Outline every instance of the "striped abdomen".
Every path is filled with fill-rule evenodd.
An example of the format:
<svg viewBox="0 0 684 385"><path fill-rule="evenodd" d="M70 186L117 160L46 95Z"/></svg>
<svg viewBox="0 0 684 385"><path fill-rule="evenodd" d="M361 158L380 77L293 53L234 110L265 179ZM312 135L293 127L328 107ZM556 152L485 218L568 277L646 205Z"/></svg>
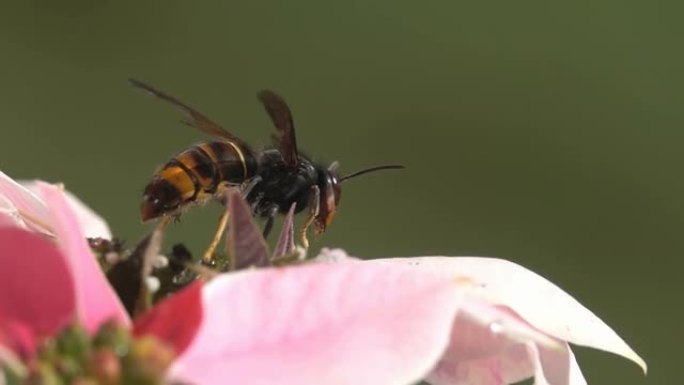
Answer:
<svg viewBox="0 0 684 385"><path fill-rule="evenodd" d="M255 158L249 150L239 148L236 144L225 141L217 141L195 145L184 151L166 164L157 172L146 188L141 212L143 221L151 219L176 210L184 204L207 198L215 193L221 184L239 184L253 176L256 171L257 166Z"/></svg>

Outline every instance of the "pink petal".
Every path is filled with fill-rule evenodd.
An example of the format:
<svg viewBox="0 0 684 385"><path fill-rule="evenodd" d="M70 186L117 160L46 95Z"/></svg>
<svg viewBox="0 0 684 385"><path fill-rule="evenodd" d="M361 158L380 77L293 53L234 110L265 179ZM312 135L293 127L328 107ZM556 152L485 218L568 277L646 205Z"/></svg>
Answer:
<svg viewBox="0 0 684 385"><path fill-rule="evenodd" d="M74 279L77 302L77 315L79 319L89 332L95 331L100 324L112 318L126 324L130 322L127 313L115 293L109 285L89 247L76 216L71 207L62 189L56 186L45 183L39 183L37 187L40 195L50 208L50 217L58 243L63 253L67 258L67 264Z"/></svg>
<svg viewBox="0 0 684 385"><path fill-rule="evenodd" d="M198 281L158 303L148 312L135 319L133 334L137 336L152 335L173 346L177 354L181 354L189 346L196 334L202 320L203 312L201 297L202 282Z"/></svg>
<svg viewBox="0 0 684 385"><path fill-rule="evenodd" d="M1 207L7 207L11 203L11 210L19 226L24 228L24 224L32 230L46 234L51 232L45 227L48 210L44 203L32 192L2 172L0 170L0 197L3 197Z"/></svg>
<svg viewBox="0 0 684 385"><path fill-rule="evenodd" d="M8 354L2 349L7 349L11 352L13 356L20 357L26 359L30 358L34 353L38 343L37 339L39 335L45 333L39 333L32 329L29 324L7 318L6 320L0 314L0 368L3 364L2 354Z"/></svg>
<svg viewBox="0 0 684 385"><path fill-rule="evenodd" d="M453 325L449 347L428 379L432 385L450 384L455 385L486 385L511 384L533 376L535 372L534 360L529 355L525 345L541 346L550 351L559 351L565 348L566 344L537 331L507 309L490 306L469 300L464 301Z"/></svg>
<svg viewBox="0 0 684 385"><path fill-rule="evenodd" d="M415 257L374 260L364 263L414 266L420 270L440 273L466 283L461 289L472 299L464 302L454 325L450 346L434 372L429 377L432 384L507 384L535 375L539 384L581 384L585 381L565 341L588 346L616 353L634 361L646 370L645 363L612 329L568 294L542 277L516 264L503 260L473 257ZM341 250L324 250L318 259L322 261L340 262L352 258ZM496 325L496 333L491 329Z"/></svg>
<svg viewBox="0 0 684 385"><path fill-rule="evenodd" d="M496 355L491 355L468 361L462 361L443 359L426 379L431 385L498 385L515 383L530 377L534 374L534 367L531 362L524 344L517 344L503 349Z"/></svg>
<svg viewBox="0 0 684 385"><path fill-rule="evenodd" d="M587 385L587 382L583 375L581 370L572 351L568 345L569 358L570 360L570 376L569 385Z"/></svg>
<svg viewBox="0 0 684 385"><path fill-rule="evenodd" d="M0 171L0 223L8 223L7 215L20 227L27 227L34 231L46 234L51 234L51 225L49 221L49 210L45 204L38 196L38 181L16 181ZM104 219L97 214L69 191L64 192L87 237L99 237L111 239L111 233Z"/></svg>
<svg viewBox="0 0 684 385"><path fill-rule="evenodd" d="M206 284L203 294L206 314L194 343L175 362L170 371L171 378L201 384L249 383L254 385L303 384L411 384L423 378L433 367L446 348L451 327L458 304L458 286L452 279L428 273L420 273L400 266L374 265L351 261L337 264L312 264L298 267L261 269L222 275Z"/></svg>
<svg viewBox="0 0 684 385"><path fill-rule="evenodd" d="M1 227L0 232L0 244L3 248L0 252L0 324L10 325L15 324L29 329L38 335L51 335L73 319L75 308L74 286L67 266L62 255L54 243L40 235L12 227Z"/></svg>
<svg viewBox="0 0 684 385"><path fill-rule="evenodd" d="M477 284L469 287L469 293L492 303L507 306L536 328L554 337L577 345L586 346L610 352L625 357L640 365L645 372L647 367L645 362L619 337L617 333L594 314L557 286L539 275L521 266L509 261L491 258L469 257L421 257L417 258L398 258L385 260L386 262L407 264L431 271L441 271L454 276L464 277L473 281Z"/></svg>
<svg viewBox="0 0 684 385"><path fill-rule="evenodd" d="M532 344L528 344L528 352L534 363L535 371L535 385L548 385L552 384L565 385L585 385L587 384L581 372L569 345L565 344L564 350L550 350L544 349Z"/></svg>
<svg viewBox="0 0 684 385"><path fill-rule="evenodd" d="M428 376L427 381L433 385L493 385L512 384L533 376L535 377L535 385L586 385L584 378L567 343L563 343L562 349L550 349L540 348L534 343L520 343L506 346L500 344L498 354L485 356L467 361L452 360L446 359L441 360L436 369ZM464 336L468 331L480 333L482 329L477 326L458 333Z"/></svg>
<svg viewBox="0 0 684 385"><path fill-rule="evenodd" d="M86 237L95 238L99 237L106 239L111 239L112 235L108 225L104 219L75 195L68 190L64 190L64 193L71 209L75 214L83 232ZM18 182L23 186L35 194L41 195L40 194L38 186L41 182L33 180L24 180Z"/></svg>
<svg viewBox="0 0 684 385"><path fill-rule="evenodd" d="M27 228L26 224L25 224L20 215L18 210L11 201L0 193L0 226L15 226L21 228Z"/></svg>
<svg viewBox="0 0 684 385"><path fill-rule="evenodd" d="M74 211L86 237L95 238L99 237L106 239L111 239L112 235L108 225L104 219L76 196L76 195L65 189L65 194L68 202L72 210Z"/></svg>

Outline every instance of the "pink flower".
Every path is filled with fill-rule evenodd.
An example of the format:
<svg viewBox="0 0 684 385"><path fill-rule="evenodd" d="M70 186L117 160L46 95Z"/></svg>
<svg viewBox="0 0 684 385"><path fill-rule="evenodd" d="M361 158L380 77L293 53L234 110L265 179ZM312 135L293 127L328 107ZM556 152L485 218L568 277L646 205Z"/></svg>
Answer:
<svg viewBox="0 0 684 385"><path fill-rule="evenodd" d="M586 384L568 343L588 346L619 354L646 368L644 361L608 326L561 289L541 277L513 263L496 259L456 257L422 257L359 261L338 250L326 250L315 262L293 267L252 269L218 275L205 284L197 282L156 305L151 312L136 319L131 333L138 336L152 335L172 345L178 355L168 368L166 379L197 384L412 384L424 379L433 384L480 385L509 384L534 376L538 384ZM38 339L49 336L75 320L91 332L111 318L126 326L130 321L87 246L82 224L61 188L38 183L35 196L6 178L0 184L0 205L5 211L0 217L0 341L0 346L20 354L30 354ZM37 222L48 224L51 237L42 235L46 229Z"/></svg>
<svg viewBox="0 0 684 385"><path fill-rule="evenodd" d="M0 244L2 248L0 255L0 282L2 293L0 297L0 344L7 346L21 355L27 355L34 349L35 337L54 334L71 320L76 304L73 281L69 275L68 269L59 251L51 241L39 236L20 229L9 227L0 227Z"/></svg>
<svg viewBox="0 0 684 385"><path fill-rule="evenodd" d="M0 224L0 280L0 368L8 350L24 360L32 357L40 341L55 334L75 322L92 334L107 322L114 321L121 325L130 325L131 321L118 298L106 279L90 249L81 227L81 222L71 200L60 187L38 182L35 187L38 194L33 202L41 209L41 220L49 224L51 236L46 238L41 228L34 232L27 229L19 222L6 221ZM151 311L139 317L132 331L137 336L152 335L167 343L179 354L190 344L201 318L200 296L201 284L193 284L178 293L168 300L162 301ZM18 198L35 197L27 194L11 196L16 203ZM10 187L22 194L27 193L15 184ZM175 315L182 310L185 316L180 318Z"/></svg>
<svg viewBox="0 0 684 385"><path fill-rule="evenodd" d="M409 266L417 270L431 272L451 277L464 283L459 292L476 305L475 312L459 314L454 323L449 347L428 377L431 384L502 384L513 383L534 376L537 384L586 384L568 343L595 348L622 356L635 362L646 372L647 364L610 327L571 296L544 278L513 262L493 258L471 257L437 257L379 259L363 262L369 264ZM324 250L319 259L326 261L338 261L350 258L341 250ZM538 344L535 339L545 342Z"/></svg>
<svg viewBox="0 0 684 385"><path fill-rule="evenodd" d="M121 303L107 281L91 251L82 228L82 224L97 223L97 215L87 210L73 199L61 187L39 182L33 183L37 196L5 177L0 196L10 196L17 207L30 208L40 215L41 222L49 224L52 237L45 237L38 233L26 231L20 221L0 223L0 267L0 286L0 321L26 326L38 336L50 335L70 322L77 321L92 333L104 322L113 319L125 325L130 324L130 320ZM160 306L160 311L165 311L164 306Z"/></svg>
<svg viewBox="0 0 684 385"><path fill-rule="evenodd" d="M119 300L109 286L86 241L86 236L111 238L111 233L105 221L73 195L61 187L38 181L16 182L0 171L0 264L4 267L0 272L0 282L3 293L0 297L0 345L4 336L5 342L20 350L23 355L33 352L36 337L50 335L76 319L92 333L103 321L113 318L125 324L130 322ZM22 330L19 334L11 331Z"/></svg>
<svg viewBox="0 0 684 385"><path fill-rule="evenodd" d="M52 235L53 230L52 217L49 205L39 193L39 181L30 181L16 182L0 170L0 224L11 225L30 230L43 234ZM111 239L111 233L107 224L101 217L70 192L63 191L69 206L75 215L80 227L86 237Z"/></svg>
<svg viewBox="0 0 684 385"><path fill-rule="evenodd" d="M11 219L0 224L0 267L0 284L2 288L0 298L0 323L18 325L29 331L33 337L49 336L73 321L78 321L90 331L95 330L104 320L115 319L127 325L130 321L120 302L108 284L88 245L73 207L73 200L68 199L61 188L43 183L36 186L41 198L0 173L1 194L11 211L13 206L19 212L31 212L31 220L25 221L22 214L15 216L10 212ZM33 347L25 343L21 346L29 352ZM49 224L49 231L41 225L36 223ZM52 237L42 236L48 231ZM28 232L29 227L37 232ZM0 335L4 329L0 326Z"/></svg>
<svg viewBox="0 0 684 385"><path fill-rule="evenodd" d="M565 292L543 278L511 262L489 258L423 257L362 261L352 259L339 250L326 250L319 259L323 262L303 267L280 269L262 269L224 275L207 283L202 296L206 311L204 320L190 348L176 360L170 371L170 377L200 384L238 383L261 384L355 384L360 383L411 384L424 379L433 384L478 385L510 384L534 376L537 384L586 384L567 342L613 352L635 361L646 371L645 362L626 345L614 331Z"/></svg>

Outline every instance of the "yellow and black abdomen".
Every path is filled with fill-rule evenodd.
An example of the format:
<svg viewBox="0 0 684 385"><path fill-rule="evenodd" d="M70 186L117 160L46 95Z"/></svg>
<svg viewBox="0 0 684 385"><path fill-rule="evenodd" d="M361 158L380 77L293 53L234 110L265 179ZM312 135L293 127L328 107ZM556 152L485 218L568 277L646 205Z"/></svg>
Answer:
<svg viewBox="0 0 684 385"><path fill-rule="evenodd" d="M215 194L221 185L230 184L237 185L252 177L255 173L257 168L257 162L252 152L228 141L215 141L195 145L177 155L156 172L152 180L145 189L143 203L141 209L141 216L143 221L155 218L165 214L173 213L186 204L205 200Z"/></svg>

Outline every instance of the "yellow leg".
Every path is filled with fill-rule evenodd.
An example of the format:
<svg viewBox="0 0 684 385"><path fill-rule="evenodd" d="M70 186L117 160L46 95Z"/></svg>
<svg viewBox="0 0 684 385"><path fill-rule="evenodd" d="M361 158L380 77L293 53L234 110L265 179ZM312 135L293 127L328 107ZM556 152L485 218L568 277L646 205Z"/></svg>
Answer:
<svg viewBox="0 0 684 385"><path fill-rule="evenodd" d="M218 246L218 245L225 230L230 216L228 210L224 210L224 211L220 218L218 227L216 232L210 244L204 253L202 258L204 262L210 262L213 260L214 252Z"/></svg>
<svg viewBox="0 0 684 385"><path fill-rule="evenodd" d="M300 240L304 248L307 249L309 248L309 242L307 236L308 229L313 222L314 222L315 216L316 215L310 215L307 219L300 232Z"/></svg>
<svg viewBox="0 0 684 385"><path fill-rule="evenodd" d="M165 229L171 222L175 217L171 215L163 216L158 226L158 230L161 231L165 230Z"/></svg>
<svg viewBox="0 0 684 385"><path fill-rule="evenodd" d="M314 222L316 217L319 213L320 197L320 191L318 186L312 186L312 194L310 202L310 208L309 215L302 228L300 232L300 239L303 247L308 250L309 246L309 242L307 237L308 229Z"/></svg>

